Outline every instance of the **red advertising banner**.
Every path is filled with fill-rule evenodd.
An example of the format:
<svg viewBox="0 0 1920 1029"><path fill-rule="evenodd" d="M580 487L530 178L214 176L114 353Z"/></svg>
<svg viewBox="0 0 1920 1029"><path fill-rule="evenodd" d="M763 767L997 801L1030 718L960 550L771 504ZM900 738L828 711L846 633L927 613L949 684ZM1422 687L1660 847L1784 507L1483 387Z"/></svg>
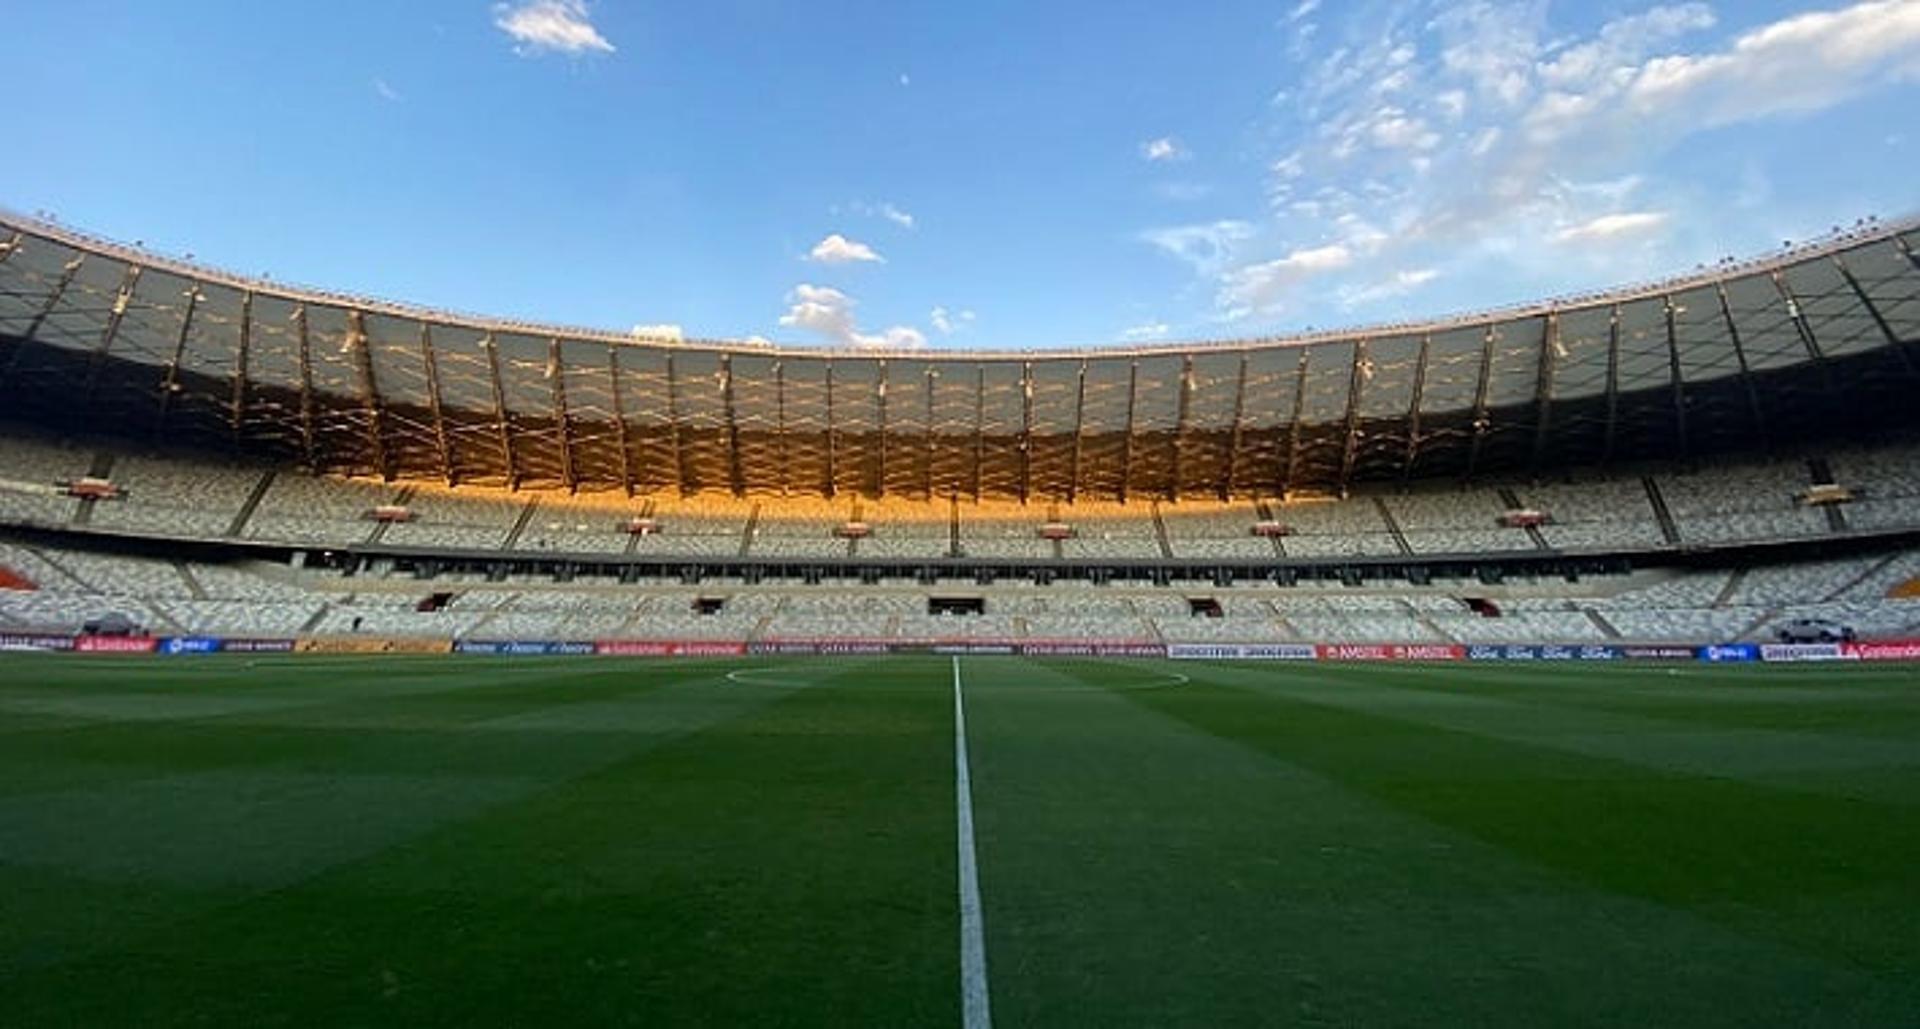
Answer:
<svg viewBox="0 0 1920 1029"><path fill-rule="evenodd" d="M595 654L613 656L672 657L740 656L747 652L746 644L740 642L702 641L607 640L595 642L594 649Z"/></svg>
<svg viewBox="0 0 1920 1029"><path fill-rule="evenodd" d="M1460 645L1438 644L1321 644L1317 650L1319 660L1334 661L1461 661L1467 659L1466 648Z"/></svg>
<svg viewBox="0 0 1920 1029"><path fill-rule="evenodd" d="M122 636L94 636L84 635L75 638L73 649L80 652L95 653L151 653L156 649L157 641L154 637Z"/></svg>
<svg viewBox="0 0 1920 1029"><path fill-rule="evenodd" d="M1842 649L1847 657L1854 660L1871 661L1920 661L1920 641L1907 640L1905 641L1885 641L1843 644Z"/></svg>

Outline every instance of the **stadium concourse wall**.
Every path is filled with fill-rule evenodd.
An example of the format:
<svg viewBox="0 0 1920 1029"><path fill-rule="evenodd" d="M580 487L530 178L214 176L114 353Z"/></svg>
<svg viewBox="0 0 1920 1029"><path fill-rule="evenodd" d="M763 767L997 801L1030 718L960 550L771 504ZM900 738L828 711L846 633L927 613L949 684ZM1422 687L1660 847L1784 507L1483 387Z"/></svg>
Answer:
<svg viewBox="0 0 1920 1029"><path fill-rule="evenodd" d="M463 640L367 636L310 636L280 639L0 633L0 652L39 652L139 656L193 656L226 653L263 654L553 656L688 657L866 655L913 653L1047 657L1121 657L1184 660L1314 662L1610 662L1627 661L1731 663L1920 662L1920 640L1803 644L1605 645L1583 644L1466 645L1452 644L1176 644L1106 641L812 639L753 642L646 640L555 641Z"/></svg>

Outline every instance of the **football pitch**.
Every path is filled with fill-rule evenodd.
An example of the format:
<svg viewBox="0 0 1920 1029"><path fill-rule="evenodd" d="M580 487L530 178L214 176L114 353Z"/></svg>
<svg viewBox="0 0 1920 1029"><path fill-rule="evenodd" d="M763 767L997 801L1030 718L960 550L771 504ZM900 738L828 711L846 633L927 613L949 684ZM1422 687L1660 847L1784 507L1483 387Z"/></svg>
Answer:
<svg viewBox="0 0 1920 1029"><path fill-rule="evenodd" d="M620 659L225 657L132 660L20 655L0 658L0 1025L590 1025L1079 1026L1447 1024L1906 1025L1920 1024L1920 671L1913 668L1247 664L987 657Z"/></svg>

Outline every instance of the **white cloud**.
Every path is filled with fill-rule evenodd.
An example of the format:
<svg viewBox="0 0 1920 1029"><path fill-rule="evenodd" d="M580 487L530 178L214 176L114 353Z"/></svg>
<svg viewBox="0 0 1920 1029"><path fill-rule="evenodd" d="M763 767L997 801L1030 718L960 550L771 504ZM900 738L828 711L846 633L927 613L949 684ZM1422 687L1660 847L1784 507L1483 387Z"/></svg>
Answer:
<svg viewBox="0 0 1920 1029"><path fill-rule="evenodd" d="M592 23L585 0L523 0L517 3L499 3L494 6L494 24L514 40L516 52L529 56L549 52L577 55L589 52L613 53L615 48Z"/></svg>
<svg viewBox="0 0 1920 1029"><path fill-rule="evenodd" d="M1560 281L1559 272L1538 262L1539 244L1584 244L1610 275L1637 277L1666 271L1676 252L1665 246L1598 246L1602 243L1693 237L1675 227L1733 215L1740 188L1716 197L1693 196L1658 173L1660 157L1706 130L1805 116L1890 84L1920 82L1920 0L1836 0L1838 8L1792 15L1728 38L1707 41L1717 19L1708 4L1683 0L1650 6L1569 36L1548 20L1569 7L1542 0L1396 1L1354 6L1359 16L1326 23L1311 48L1293 51L1304 70L1255 131L1273 147L1267 182L1267 216L1141 232L1142 241L1185 262L1212 292L1219 313L1231 319L1283 311L1299 314L1385 299L1429 285L1420 275L1470 262L1486 280Z"/></svg>
<svg viewBox="0 0 1920 1029"><path fill-rule="evenodd" d="M919 330L906 326L894 326L877 333L861 333L853 313L858 302L838 289L801 283L788 294L789 310L778 320L781 325L807 330L843 346L871 349L918 349L926 346L926 337Z"/></svg>
<svg viewBox="0 0 1920 1029"><path fill-rule="evenodd" d="M1145 160L1158 163L1184 160L1190 155L1178 140L1169 136L1146 141L1140 145L1140 153Z"/></svg>
<svg viewBox="0 0 1920 1029"><path fill-rule="evenodd" d="M916 227L916 219L912 214L900 208L892 202L884 201L878 203L858 202L848 205L848 209L853 213L865 217L881 218L905 229L911 230Z"/></svg>
<svg viewBox="0 0 1920 1029"><path fill-rule="evenodd" d="M1212 274L1236 258L1238 244L1255 236L1255 227L1246 221L1224 220L1210 223L1157 229L1142 233L1140 238L1170 255L1188 264L1201 274Z"/></svg>
<svg viewBox="0 0 1920 1029"><path fill-rule="evenodd" d="M1294 7L1288 16L1288 22L1299 22L1311 16L1321 7L1322 0L1302 0Z"/></svg>
<svg viewBox="0 0 1920 1029"><path fill-rule="evenodd" d="M1165 339L1171 333L1171 325L1161 321L1150 321L1129 327L1121 331L1120 339L1130 342L1145 342Z"/></svg>
<svg viewBox="0 0 1920 1029"><path fill-rule="evenodd" d="M1424 268L1398 271L1382 280L1342 290L1340 294L1341 304L1349 309L1409 295L1441 277L1438 269Z"/></svg>
<svg viewBox="0 0 1920 1029"><path fill-rule="evenodd" d="M400 102L405 98L383 78L376 76L370 81L374 92L383 99L390 102Z"/></svg>
<svg viewBox="0 0 1920 1029"><path fill-rule="evenodd" d="M970 310L951 311L944 306L935 306L929 314L929 322L938 331L944 335L950 335L963 329L976 320L976 313Z"/></svg>
<svg viewBox="0 0 1920 1029"><path fill-rule="evenodd" d="M812 248L806 260L824 264L870 263L884 263L884 259L869 245L851 240L840 234L836 233L827 236Z"/></svg>
<svg viewBox="0 0 1920 1029"><path fill-rule="evenodd" d="M1348 268L1354 263L1354 251L1343 243L1314 248L1297 250L1281 258L1236 269L1224 276L1219 296L1220 306L1229 311L1253 313L1276 311L1291 290L1300 283L1317 275Z"/></svg>
<svg viewBox="0 0 1920 1029"><path fill-rule="evenodd" d="M1600 243L1616 240L1645 237L1661 231L1671 219L1667 212L1629 212L1600 216L1589 221L1560 230L1553 238L1560 243Z"/></svg>
<svg viewBox="0 0 1920 1029"><path fill-rule="evenodd" d="M636 338L657 341L682 342L685 338L683 327L677 324L640 324L634 326L629 333Z"/></svg>

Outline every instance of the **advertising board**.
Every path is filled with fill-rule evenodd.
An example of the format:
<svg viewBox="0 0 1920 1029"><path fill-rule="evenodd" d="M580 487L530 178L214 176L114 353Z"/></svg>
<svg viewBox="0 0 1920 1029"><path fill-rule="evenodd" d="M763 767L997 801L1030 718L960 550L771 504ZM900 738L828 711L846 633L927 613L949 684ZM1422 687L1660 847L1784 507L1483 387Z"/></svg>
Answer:
<svg viewBox="0 0 1920 1029"><path fill-rule="evenodd" d="M1466 648L1460 645L1438 644L1322 644L1317 647L1317 659L1328 661L1457 661L1466 659Z"/></svg>
<svg viewBox="0 0 1920 1029"><path fill-rule="evenodd" d="M91 653L152 653L155 649L158 641L153 637L131 636L95 636L83 635L75 638L73 649L80 652Z"/></svg>
<svg viewBox="0 0 1920 1029"><path fill-rule="evenodd" d="M1762 661L1772 663L1821 662L1846 660L1850 659L1841 643L1818 643L1814 644L1764 644L1759 648Z"/></svg>
<svg viewBox="0 0 1920 1029"><path fill-rule="evenodd" d="M1257 660L1280 661L1313 661L1319 658L1318 648L1309 644L1170 644L1165 647L1167 657L1178 660Z"/></svg>

